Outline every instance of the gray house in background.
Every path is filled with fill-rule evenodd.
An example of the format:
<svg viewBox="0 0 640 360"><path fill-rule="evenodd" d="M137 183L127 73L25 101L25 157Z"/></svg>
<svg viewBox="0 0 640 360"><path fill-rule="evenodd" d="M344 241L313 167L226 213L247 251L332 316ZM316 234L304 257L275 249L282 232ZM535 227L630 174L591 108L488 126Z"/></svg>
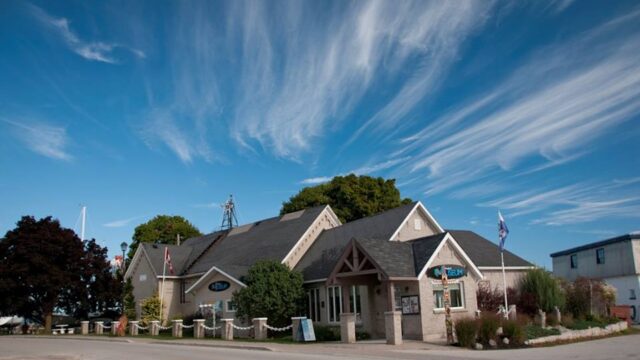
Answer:
<svg viewBox="0 0 640 360"><path fill-rule="evenodd" d="M632 310L632 320L637 323L640 319L638 312L640 305L640 233L633 233L557 252L551 254L553 266L553 273L557 276L572 281L579 277L594 279L600 279L617 289L616 305L630 305Z"/></svg>

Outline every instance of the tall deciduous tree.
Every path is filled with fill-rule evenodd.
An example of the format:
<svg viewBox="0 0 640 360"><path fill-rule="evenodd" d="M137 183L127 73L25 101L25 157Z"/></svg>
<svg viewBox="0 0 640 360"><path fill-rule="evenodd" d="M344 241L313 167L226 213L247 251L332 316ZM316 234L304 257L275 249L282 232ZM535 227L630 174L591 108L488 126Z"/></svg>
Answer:
<svg viewBox="0 0 640 360"><path fill-rule="evenodd" d="M183 239L202 235L198 229L183 217L179 216L158 215L149 221L136 227L133 235L128 254L128 258L132 259L139 244L144 242L148 243L175 244L178 234Z"/></svg>
<svg viewBox="0 0 640 360"><path fill-rule="evenodd" d="M412 202L409 198L402 199L393 179L387 180L380 177L376 178L368 176L358 176L351 174L347 176L336 176L330 182L310 187L303 188L300 192L283 203L280 213L283 214L311 207L329 204L342 222L348 222L379 213Z"/></svg>
<svg viewBox="0 0 640 360"><path fill-rule="evenodd" d="M241 289L233 294L233 300L237 305L237 316L251 318L260 317L268 317L270 325L277 326L285 326L290 323L290 318L301 313L305 296L303 288L303 277L301 273L291 270L285 265L273 260L263 260L255 263L249 270L243 280L247 287Z"/></svg>
<svg viewBox="0 0 640 360"><path fill-rule="evenodd" d="M97 311L101 312L118 304L121 291L121 282L117 281L112 275L107 256L107 249L99 246L94 239L82 242L72 230L61 227L58 221L48 217L38 220L26 215L17 224L15 229L8 231L0 243L0 313L13 315L17 314L31 320L44 323L47 331L51 330L52 315L55 309L77 317L86 317L89 312Z"/></svg>
<svg viewBox="0 0 640 360"><path fill-rule="evenodd" d="M16 228L7 232L4 239L0 243L0 298L10 300L2 303L3 307L0 311L5 314L16 314L32 320L44 321L46 330L50 332L53 312L57 308L73 313L77 296L77 289L83 287L81 278L83 255L83 243L72 230L61 227L58 221L48 217L38 220L33 217L25 216L17 224Z"/></svg>

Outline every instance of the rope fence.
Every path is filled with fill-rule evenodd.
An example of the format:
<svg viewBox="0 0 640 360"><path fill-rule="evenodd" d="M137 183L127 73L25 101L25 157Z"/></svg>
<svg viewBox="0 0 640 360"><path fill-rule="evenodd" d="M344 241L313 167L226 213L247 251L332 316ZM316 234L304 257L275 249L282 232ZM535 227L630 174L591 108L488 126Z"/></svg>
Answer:
<svg viewBox="0 0 640 360"><path fill-rule="evenodd" d="M293 326L293 324L290 325L285 327L279 328L270 326L267 324L264 325L267 329L278 332L283 332L288 330L292 328Z"/></svg>
<svg viewBox="0 0 640 360"><path fill-rule="evenodd" d="M179 324L180 327L184 329L187 329L194 328L194 325L189 325Z"/></svg>
<svg viewBox="0 0 640 360"><path fill-rule="evenodd" d="M149 329L149 326L143 327L145 326L141 326L138 324L133 324L135 325L137 329L142 330L144 331Z"/></svg>
<svg viewBox="0 0 640 360"><path fill-rule="evenodd" d="M241 331L245 331L250 330L255 328L255 326L251 325L253 326L241 327L236 325L232 323L231 326L235 329Z"/></svg>

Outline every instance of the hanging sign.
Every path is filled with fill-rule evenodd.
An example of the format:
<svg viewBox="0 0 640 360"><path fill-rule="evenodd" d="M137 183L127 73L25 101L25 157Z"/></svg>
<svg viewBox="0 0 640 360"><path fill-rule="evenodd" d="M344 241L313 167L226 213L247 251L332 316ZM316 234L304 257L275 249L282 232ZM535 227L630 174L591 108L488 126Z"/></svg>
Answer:
<svg viewBox="0 0 640 360"><path fill-rule="evenodd" d="M210 291L217 292L223 291L228 289L230 287L230 283L226 281L215 281L217 282L212 282L208 287Z"/></svg>
<svg viewBox="0 0 640 360"><path fill-rule="evenodd" d="M463 277L466 275L466 270L464 267L456 265L445 265L446 271L446 275L448 279L455 279ZM431 278L438 279L442 279L442 266L436 266L428 269L427 272L427 276Z"/></svg>

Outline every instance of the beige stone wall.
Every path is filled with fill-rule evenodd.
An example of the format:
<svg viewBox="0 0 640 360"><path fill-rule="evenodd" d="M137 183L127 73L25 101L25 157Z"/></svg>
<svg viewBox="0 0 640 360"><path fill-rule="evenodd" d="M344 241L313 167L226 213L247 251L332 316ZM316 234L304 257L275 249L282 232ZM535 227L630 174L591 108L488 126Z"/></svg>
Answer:
<svg viewBox="0 0 640 360"><path fill-rule="evenodd" d="M420 289L422 332L422 341L433 341L446 340L445 316L443 310L434 310L435 300L433 294L433 284L440 284L440 281L430 278L425 275L420 279ZM451 309L453 321L463 317L473 317L477 308L476 294L477 290L477 282L481 279L469 270L466 276L457 280L450 281L461 283L464 300L463 309ZM448 242L436 256L435 261L429 266L435 266L449 264L465 266L467 265Z"/></svg>
<svg viewBox="0 0 640 360"><path fill-rule="evenodd" d="M162 278L158 279L159 283L158 288L163 297L163 317L162 315L163 322L168 323L168 320L170 320L176 316L181 315L179 302L180 296L179 292L180 288L179 280L175 279L166 279L163 285Z"/></svg>
<svg viewBox="0 0 640 360"><path fill-rule="evenodd" d="M328 209L324 209L308 229L307 231L294 247L291 252L285 260L285 264L290 268L294 268L313 243L323 231L340 225L333 217Z"/></svg>
<svg viewBox="0 0 640 360"><path fill-rule="evenodd" d="M400 229L394 238L390 239L393 241L406 241L419 238L433 235L439 232L430 222L425 214L417 207L410 215L406 221L402 224ZM417 220L419 224L415 224Z"/></svg>
<svg viewBox="0 0 640 360"><path fill-rule="evenodd" d="M156 276L146 256L142 252L137 260L132 266L134 267L131 271L131 277L133 288L133 293L136 304L136 316L138 320L141 315L141 309L140 305L143 300L153 295L158 289L158 284ZM137 251L144 251L140 247Z"/></svg>
<svg viewBox="0 0 640 360"><path fill-rule="evenodd" d="M503 287L503 281L502 270L489 270L480 268L484 278L482 281L488 283L491 289L497 288L502 291ZM506 267L505 274L507 288L517 288L519 281L526 272L526 270L510 270Z"/></svg>

